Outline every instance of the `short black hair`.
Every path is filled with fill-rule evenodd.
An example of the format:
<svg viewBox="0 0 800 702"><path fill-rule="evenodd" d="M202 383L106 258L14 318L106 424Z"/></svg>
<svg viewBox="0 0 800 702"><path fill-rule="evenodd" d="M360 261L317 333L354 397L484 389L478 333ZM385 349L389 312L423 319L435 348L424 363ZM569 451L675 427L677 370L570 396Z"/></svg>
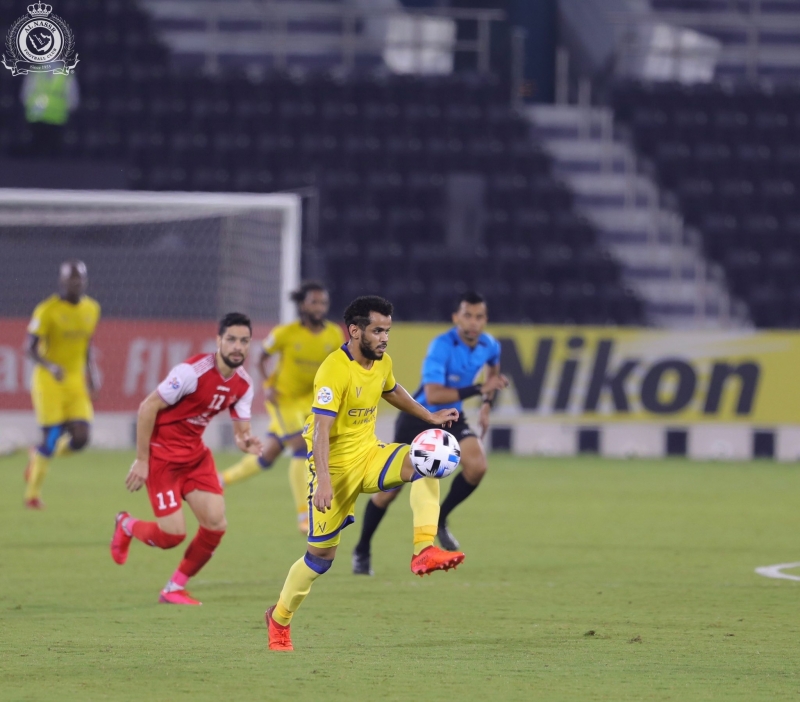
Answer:
<svg viewBox="0 0 800 702"><path fill-rule="evenodd" d="M458 311L462 303L466 303L472 305L481 303L486 304L486 301L484 296L478 292L473 290L468 290L461 294L457 299L454 311Z"/></svg>
<svg viewBox="0 0 800 702"><path fill-rule="evenodd" d="M301 283L298 289L295 290L290 293L290 299L296 304L302 304L305 300L309 292L316 291L327 292L327 288L320 281L308 280Z"/></svg>
<svg viewBox="0 0 800 702"><path fill-rule="evenodd" d="M235 326L248 326L252 335L252 326L250 318L246 314L235 312L231 312L223 316L219 324L219 335L223 336L228 327Z"/></svg>
<svg viewBox="0 0 800 702"><path fill-rule="evenodd" d="M347 328L354 324L363 330L370 324L370 312L376 312L382 315L388 316L392 316L393 312L393 304L380 296L370 295L358 297L349 304L344 313L344 320Z"/></svg>

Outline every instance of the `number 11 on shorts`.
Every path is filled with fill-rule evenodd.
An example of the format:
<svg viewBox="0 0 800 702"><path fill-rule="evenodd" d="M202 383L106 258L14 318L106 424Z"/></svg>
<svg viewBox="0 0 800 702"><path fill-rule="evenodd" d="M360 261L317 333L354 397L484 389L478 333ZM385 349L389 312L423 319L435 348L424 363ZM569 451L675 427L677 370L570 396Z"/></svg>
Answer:
<svg viewBox="0 0 800 702"><path fill-rule="evenodd" d="M165 492L169 499L169 503L165 505L164 494L163 492L155 493L159 504L159 509L164 510L168 508L173 508L179 506L175 499L174 492L173 490L169 490Z"/></svg>

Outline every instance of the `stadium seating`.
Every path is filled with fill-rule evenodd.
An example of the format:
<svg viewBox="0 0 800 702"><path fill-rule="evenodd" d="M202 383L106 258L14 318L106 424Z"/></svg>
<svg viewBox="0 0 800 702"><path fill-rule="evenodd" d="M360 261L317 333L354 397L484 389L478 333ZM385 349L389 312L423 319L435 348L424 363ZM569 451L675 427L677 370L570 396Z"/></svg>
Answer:
<svg viewBox="0 0 800 702"><path fill-rule="evenodd" d="M800 188L800 139L797 132L800 116L800 90L793 86L769 89L750 86L733 87L623 84L616 87L613 99L617 117L630 126L638 150L653 161L661 184L675 192L686 219L701 232L706 253L724 266L731 290L748 303L757 326L799 326L800 316L796 303L800 296L800 282L795 273L800 251L800 202L796 196Z"/></svg>
<svg viewBox="0 0 800 702"><path fill-rule="evenodd" d="M314 186L320 194L318 242L305 245L306 260L324 261L325 270L311 269L330 283L334 309L340 309L355 293L374 290L394 298L400 319L439 320L446 316L455 294L472 286L487 291L495 321L573 322L631 324L642 323L642 304L621 286L618 266L598 249L593 228L574 212L571 194L552 174L550 161L529 132L528 122L508 105L508 87L496 78L467 74L421 78L370 73L343 76L334 72L229 73L211 77L172 70L147 18L126 0L65 2L63 12L81 38L81 108L67 128L66 156L128 162L129 182L136 189L265 192ZM485 214L480 240L462 245L447 240L447 192L453 173L476 173L485 185ZM9 154L22 147L19 103L4 81L0 109L14 119L0 120L0 142Z"/></svg>

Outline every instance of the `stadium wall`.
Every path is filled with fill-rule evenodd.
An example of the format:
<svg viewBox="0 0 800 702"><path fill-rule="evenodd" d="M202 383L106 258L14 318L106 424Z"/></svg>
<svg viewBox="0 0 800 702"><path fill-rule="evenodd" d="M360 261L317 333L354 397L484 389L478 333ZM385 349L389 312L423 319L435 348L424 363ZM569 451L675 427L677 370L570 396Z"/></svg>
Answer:
<svg viewBox="0 0 800 702"><path fill-rule="evenodd" d="M800 351L800 333L747 330L690 332L591 327L495 326L491 330L502 344L502 368L512 382L495 407L490 444L523 455L568 455L591 451L612 457L682 455L700 459L747 459L758 455L792 461L800 458L800 381L794 367ZM133 446L136 407L173 365L190 355L214 348L214 321L152 321L109 319L100 324L94 344L105 383L96 401L94 445L118 448ZM29 400L30 365L24 353L26 319L0 319L0 449L36 440L37 432ZM449 327L445 325L399 323L393 328L390 349L398 381L412 391L419 385L419 370L430 340ZM207 439L212 448L232 444L230 423L221 419L211 424ZM382 407L377 431L382 438L391 439L392 407ZM254 407L256 429L267 428L260 389ZM258 344L267 335L271 325L258 325L253 332ZM258 351L248 361L255 378ZM467 403L467 415L475 414L476 400Z"/></svg>

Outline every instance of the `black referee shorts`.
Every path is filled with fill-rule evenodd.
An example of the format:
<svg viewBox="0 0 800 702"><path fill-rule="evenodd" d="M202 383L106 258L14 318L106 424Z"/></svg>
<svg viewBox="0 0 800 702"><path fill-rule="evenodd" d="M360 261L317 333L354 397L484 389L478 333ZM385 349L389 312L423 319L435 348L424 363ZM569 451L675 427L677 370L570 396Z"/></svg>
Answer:
<svg viewBox="0 0 800 702"><path fill-rule="evenodd" d="M411 444L415 437L422 432L428 429L435 428L443 428L439 425L433 425L403 412L401 412L396 420L394 442L398 443ZM446 430L456 438L459 442L466 438L476 436L464 418L464 414L460 414L458 419L451 427Z"/></svg>

